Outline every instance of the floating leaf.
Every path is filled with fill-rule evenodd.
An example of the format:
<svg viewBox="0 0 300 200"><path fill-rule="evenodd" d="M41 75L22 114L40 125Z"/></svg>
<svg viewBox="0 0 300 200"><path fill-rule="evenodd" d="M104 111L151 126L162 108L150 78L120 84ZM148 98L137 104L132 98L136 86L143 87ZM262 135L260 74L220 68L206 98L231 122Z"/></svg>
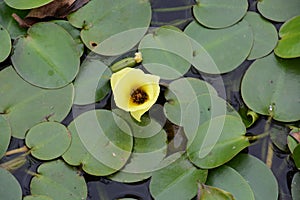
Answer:
<svg viewBox="0 0 300 200"><path fill-rule="evenodd" d="M287 141L287 137L289 132L289 128L285 126L287 125L281 124L277 124L273 123L269 130L270 136L270 138L273 144L277 146L276 147L280 149L281 151L286 152L288 151Z"/></svg>
<svg viewBox="0 0 300 200"><path fill-rule="evenodd" d="M289 135L287 139L287 141L288 147L291 153L293 153L294 149L296 148L299 143L291 136Z"/></svg>
<svg viewBox="0 0 300 200"><path fill-rule="evenodd" d="M299 16L293 18L285 22L281 27L279 31L279 35L281 38L278 43L277 47L274 49L274 53L278 56L284 58L293 58L300 57L300 13L299 11Z"/></svg>
<svg viewBox="0 0 300 200"><path fill-rule="evenodd" d="M278 186L277 181L272 172L263 162L253 156L246 154L240 154L228 163L228 165L237 171L247 182L250 186L253 191L255 198L255 200L277 200L278 198Z"/></svg>
<svg viewBox="0 0 300 200"><path fill-rule="evenodd" d="M193 7L193 13L197 21L203 25L210 28L222 28L230 26L236 23L246 14L248 7L248 1L246 0L228 0L225 2L221 0L196 0L197 4Z"/></svg>
<svg viewBox="0 0 300 200"><path fill-rule="evenodd" d="M104 55L119 55L129 50L134 47L147 31L151 20L151 9L149 1L143 1L129 0L125 3L121 0L109 1L111 0L95 0L89 2L89 3L68 17L69 20L72 25L78 28L82 28L81 37L85 45L94 52ZM110 27L108 28L102 28L104 27Z"/></svg>
<svg viewBox="0 0 300 200"><path fill-rule="evenodd" d="M291 186L291 191L293 200L296 200L300 198L300 172L298 172L294 175Z"/></svg>
<svg viewBox="0 0 300 200"><path fill-rule="evenodd" d="M72 165L82 165L83 170L94 175L102 175L102 176L111 174L117 171L123 167L131 154L131 152L133 145L133 141L130 130L126 122L110 111L106 110L91 110L80 115L69 125L69 129L72 134L72 142L70 147L63 157L66 162Z"/></svg>
<svg viewBox="0 0 300 200"><path fill-rule="evenodd" d="M300 144L298 144L294 149L292 153L293 159L297 168L300 169Z"/></svg>
<svg viewBox="0 0 300 200"><path fill-rule="evenodd" d="M199 200L235 200L231 194L225 191L215 187L210 186L202 185L200 191L200 196Z"/></svg>
<svg viewBox="0 0 300 200"><path fill-rule="evenodd" d="M150 184L150 191L153 197L158 200L189 200L193 198L197 193L197 183L204 183L206 179L207 175L207 170L198 169L194 166L187 160L185 154L178 159L172 163L165 167L159 170L154 172Z"/></svg>
<svg viewBox="0 0 300 200"><path fill-rule="evenodd" d="M194 50L193 55L193 60L190 62L199 70L206 73L216 74L225 73L231 71L239 66L248 56L252 47L253 43L253 35L252 30L249 24L244 20L232 26L227 28L221 29L209 29L202 26L194 21L189 24L184 31L187 35L191 37L192 42Z"/></svg>
<svg viewBox="0 0 300 200"><path fill-rule="evenodd" d="M52 21L52 22L62 27L72 36L74 40L77 44L77 48L79 53L79 56L83 56L82 55L84 51L84 45L81 40L80 35L80 31L71 25L68 21L62 20L56 20Z"/></svg>
<svg viewBox="0 0 300 200"><path fill-rule="evenodd" d="M242 96L247 106L255 112L260 114L272 116L276 120L286 122L300 120L300 94L299 92L300 84L299 80L300 76L300 59L286 60L278 58L272 54L266 57L255 61L246 72L243 78L241 88Z"/></svg>
<svg viewBox="0 0 300 200"><path fill-rule="evenodd" d="M298 0L265 0L261 1L258 1L257 6L258 11L266 18L272 20L272 21L283 22L295 16L300 14L300 1Z"/></svg>
<svg viewBox="0 0 300 200"><path fill-rule="evenodd" d="M250 60L260 58L267 55L274 49L276 45L278 40L277 31L273 24L263 18L258 14L254 12L248 12L244 18L250 25L252 29L254 36L254 42L250 54L247 59Z"/></svg>
<svg viewBox="0 0 300 200"><path fill-rule="evenodd" d="M0 23L3 27L7 29L7 30L10 34L11 38L14 39L19 36L22 35L26 34L26 30L25 28L21 28L19 25L12 16L13 13L17 14L18 16L23 17L28 13L28 11L18 10L12 8L6 5L5 2L0 1Z"/></svg>
<svg viewBox="0 0 300 200"><path fill-rule="evenodd" d="M9 6L13 8L22 10L36 8L47 4L53 1L54 0L21 0L23 1L15 0L4 0L5 3Z"/></svg>
<svg viewBox="0 0 300 200"><path fill-rule="evenodd" d="M182 125L182 121L183 113L190 102L196 98L198 96L204 94L217 95L217 93L215 89L209 84L201 80L194 78L181 78L170 83L165 93L166 102L164 105L164 111L166 115L167 118L173 123L174 123L178 125Z"/></svg>
<svg viewBox="0 0 300 200"><path fill-rule="evenodd" d="M241 119L233 116L227 115L215 117L199 126L199 128L195 137L192 142L187 151L189 159L197 166L201 168L214 168L222 165L227 162L231 159L238 153L245 148L250 145L249 140L243 135L246 133L246 129Z"/></svg>
<svg viewBox="0 0 300 200"><path fill-rule="evenodd" d="M0 195L2 199L9 200L21 200L22 198L22 190L20 185L16 178L8 171L0 167Z"/></svg>
<svg viewBox="0 0 300 200"><path fill-rule="evenodd" d="M109 176L110 179L121 182L134 182L141 181L145 179L150 177L153 171L157 170L159 164L163 160L167 153L167 137L166 132L163 130L153 136L148 138L134 138L134 142L133 151L130 158L128 163L119 171L113 175Z"/></svg>
<svg viewBox="0 0 300 200"><path fill-rule="evenodd" d="M0 47L1 45L0 54L0 63L4 61L9 55L11 50L11 39L9 34L7 30L0 24Z"/></svg>
<svg viewBox="0 0 300 200"><path fill-rule="evenodd" d="M192 57L192 48L188 37L182 32L178 29L174 29L174 27L160 27L144 37L141 41L138 47L143 56L143 66L152 74L158 75L163 79L174 79L180 77L188 71L190 67L190 61Z"/></svg>
<svg viewBox="0 0 300 200"><path fill-rule="evenodd" d="M184 131L188 140L188 146L194 140L199 128L199 126L208 121L209 121L217 116L230 115L240 118L239 114L223 99L217 96L208 94L203 94L205 95L200 95L189 103L186 107L182 117L182 126L184 127Z"/></svg>
<svg viewBox="0 0 300 200"><path fill-rule="evenodd" d="M25 140L27 148L28 146L31 150L30 151L33 156L41 160L50 160L56 158L60 156L66 151L69 146L71 141L71 137L68 131L65 126L59 123L55 122L45 122L38 124L31 128L27 134Z"/></svg>
<svg viewBox="0 0 300 200"><path fill-rule="evenodd" d="M59 88L67 85L74 79L78 72L80 63L79 54L74 40L61 26L48 22L42 22L34 25L28 30L28 35L19 38L14 46L14 51L12 57L11 57L13 65L22 78L34 85L46 88Z"/></svg>
<svg viewBox="0 0 300 200"><path fill-rule="evenodd" d="M74 103L80 105L94 103L102 99L109 93L110 89L109 81L112 73L108 67L98 60L92 59L85 59L80 69L80 71L74 82L75 92L75 96Z"/></svg>
<svg viewBox="0 0 300 200"><path fill-rule="evenodd" d="M38 174L33 177L30 184L30 190L32 195L45 195L50 197L53 199L76 200L81 200L87 198L87 187L83 176L80 176L77 172L76 168L73 168L69 166L61 160L56 160L40 165L38 169Z"/></svg>
<svg viewBox="0 0 300 200"><path fill-rule="evenodd" d="M209 171L208 178L206 184L219 188L231 193L234 197L234 199L240 200L238 199L249 200L254 200L255 198L253 192L251 188L247 182L237 171L230 167L225 165L224 165L220 167Z"/></svg>
<svg viewBox="0 0 300 200"><path fill-rule="evenodd" d="M0 139L1 137L0 144L0 159L2 158L6 151L9 145L11 136L11 132L9 124L7 120L1 114L0 117Z"/></svg>
<svg viewBox="0 0 300 200"><path fill-rule="evenodd" d="M28 83L18 76L11 66L0 71L0 112L5 114L11 126L12 136L19 138L24 138L26 131L36 124L44 120L57 121L63 120L67 115L71 109L73 98L73 85L71 84L63 88L56 90L48 90L35 87Z"/></svg>

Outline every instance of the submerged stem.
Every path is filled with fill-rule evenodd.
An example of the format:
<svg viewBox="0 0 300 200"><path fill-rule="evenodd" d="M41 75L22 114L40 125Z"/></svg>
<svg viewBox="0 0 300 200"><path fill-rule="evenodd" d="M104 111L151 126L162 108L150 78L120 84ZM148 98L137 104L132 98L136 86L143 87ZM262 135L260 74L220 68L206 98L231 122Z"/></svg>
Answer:
<svg viewBox="0 0 300 200"><path fill-rule="evenodd" d="M19 153L23 153L29 151L29 149L25 146L19 148L18 149L14 149L6 152L5 155L6 156L7 156Z"/></svg>

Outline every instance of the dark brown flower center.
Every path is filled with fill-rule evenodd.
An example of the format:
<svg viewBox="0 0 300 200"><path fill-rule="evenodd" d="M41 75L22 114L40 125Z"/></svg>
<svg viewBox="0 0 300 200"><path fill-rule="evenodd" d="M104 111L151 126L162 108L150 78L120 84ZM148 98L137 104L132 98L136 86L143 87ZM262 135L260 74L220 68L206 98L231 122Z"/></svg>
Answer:
<svg viewBox="0 0 300 200"><path fill-rule="evenodd" d="M133 103L138 104L143 104L148 98L148 96L146 92L140 89L138 89L134 90L131 94L131 98Z"/></svg>

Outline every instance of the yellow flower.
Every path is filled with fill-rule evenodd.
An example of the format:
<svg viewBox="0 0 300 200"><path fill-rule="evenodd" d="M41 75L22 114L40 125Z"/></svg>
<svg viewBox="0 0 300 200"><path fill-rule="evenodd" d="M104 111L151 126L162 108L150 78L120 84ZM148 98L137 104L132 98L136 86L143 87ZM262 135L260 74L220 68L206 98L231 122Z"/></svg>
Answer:
<svg viewBox="0 0 300 200"><path fill-rule="evenodd" d="M114 100L117 106L118 107L126 111L130 112L131 116L135 119L140 122L140 119L143 114L148 111L151 107L156 101L159 95L160 90L159 83L159 77L154 75L149 74L145 74L142 70L133 68L129 68L127 67L113 74L111 78L111 85L114 96Z"/></svg>

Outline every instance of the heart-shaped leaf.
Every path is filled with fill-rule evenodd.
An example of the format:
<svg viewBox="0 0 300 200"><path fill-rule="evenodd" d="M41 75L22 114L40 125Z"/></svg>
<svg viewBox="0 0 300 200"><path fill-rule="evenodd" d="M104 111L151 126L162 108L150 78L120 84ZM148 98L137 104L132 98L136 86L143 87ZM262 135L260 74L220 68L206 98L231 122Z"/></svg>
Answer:
<svg viewBox="0 0 300 200"><path fill-rule="evenodd" d="M11 39L9 34L7 30L0 24L0 47L1 45L0 52L0 63L4 61L9 55L11 51Z"/></svg>
<svg viewBox="0 0 300 200"><path fill-rule="evenodd" d="M104 55L119 55L129 50L134 47L147 31L150 23L151 15L151 10L150 3L146 1L127 0L125 3L123 0L116 0L112 1L108 0L95 0L90 2L80 9L68 17L69 20L72 25L78 28L82 28L81 37L85 45L94 52ZM103 28L108 27L110 28Z"/></svg>
<svg viewBox="0 0 300 200"><path fill-rule="evenodd" d="M8 122L4 116L0 115L0 139L1 137L0 144L0 159L2 158L6 151L9 145L11 136L11 132L10 127Z"/></svg>
<svg viewBox="0 0 300 200"><path fill-rule="evenodd" d="M22 198L22 190L20 185L16 178L9 172L6 170L0 167L0 195L2 199L9 200L21 200Z"/></svg>
<svg viewBox="0 0 300 200"><path fill-rule="evenodd" d="M246 13L248 6L248 1L246 0L227 0L226 2L222 0L196 0L197 4L193 7L193 13L197 21L203 25L210 28L222 28L230 26L234 24L240 20Z"/></svg>
<svg viewBox="0 0 300 200"><path fill-rule="evenodd" d="M75 42L69 33L60 26L49 22L42 22L35 24L29 28L27 35L18 39L14 46L14 51L12 57L11 57L13 65L22 78L34 85L45 88L60 88L67 85L74 79L77 74L79 69L80 59L76 43Z"/></svg>
<svg viewBox="0 0 300 200"><path fill-rule="evenodd" d="M53 199L76 200L81 200L87 198L87 187L83 176L81 176L77 173L77 169L69 166L61 160L56 160L40 165L37 172L38 174L33 177L30 184L30 190L32 195L45 195L50 197Z"/></svg>
<svg viewBox="0 0 300 200"><path fill-rule="evenodd" d="M27 134L25 141L27 146L31 149L30 151L33 156L41 160L51 160L60 156L66 151L69 146L71 141L71 137L68 131L65 126L59 123L55 122L45 122L38 124L31 128Z"/></svg>
<svg viewBox="0 0 300 200"><path fill-rule="evenodd" d="M279 31L279 35L281 38L278 43L277 47L274 49L274 53L278 56L284 58L293 58L300 57L300 39L299 41L300 35L300 15L298 16L293 18L285 22L281 27Z"/></svg>
<svg viewBox="0 0 300 200"><path fill-rule="evenodd" d="M39 122L47 120L54 121L62 121L68 114L71 108L73 100L73 85L71 84L63 88L55 90L51 90L43 89L33 86L25 81L14 71L12 67L8 67L0 72L0 113L4 113L5 117L7 117L11 127L12 135L17 138L24 138L26 131Z"/></svg>
<svg viewBox="0 0 300 200"><path fill-rule="evenodd" d="M285 60L278 58L271 54L271 55L255 61L246 72L243 78L241 88L242 96L247 106L257 113L272 116L275 120L286 122L300 120L300 95L299 91L300 85L299 78L300 80L300 59Z"/></svg>

